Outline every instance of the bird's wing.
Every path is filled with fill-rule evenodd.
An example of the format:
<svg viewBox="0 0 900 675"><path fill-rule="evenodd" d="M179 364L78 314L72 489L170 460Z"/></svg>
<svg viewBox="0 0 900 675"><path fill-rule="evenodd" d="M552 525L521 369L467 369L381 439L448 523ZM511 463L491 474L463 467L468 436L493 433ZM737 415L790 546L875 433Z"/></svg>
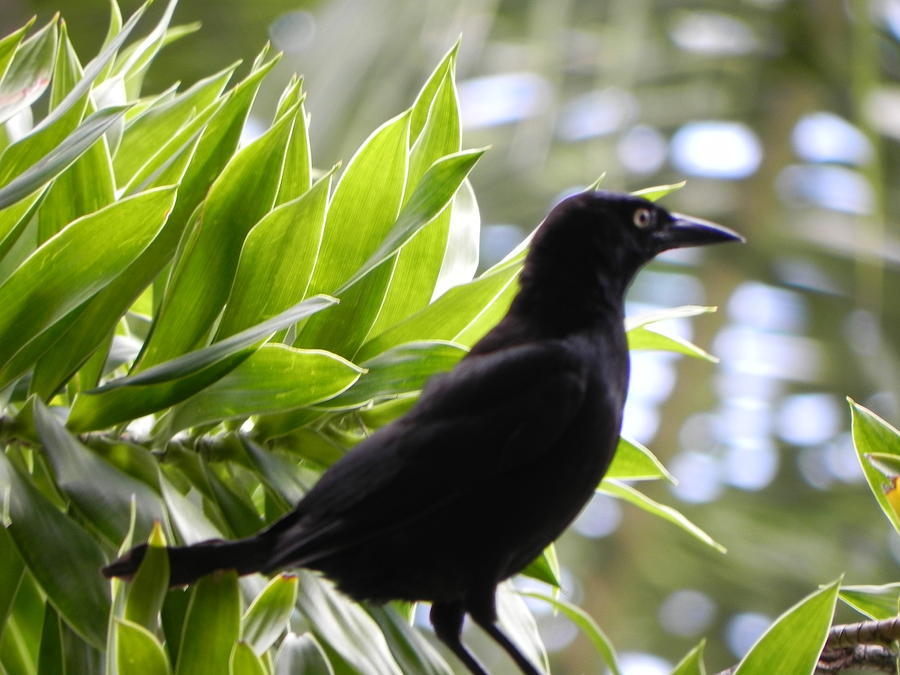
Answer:
<svg viewBox="0 0 900 675"><path fill-rule="evenodd" d="M291 540L293 553L285 555L284 563L315 558L343 547L347 542L377 536L378 532L403 526L461 498L481 484L488 484L520 467L544 460L581 407L587 385L588 365L585 358L563 341L549 341L512 347L466 359L451 372L430 381L417 405L405 416L369 437L328 470L290 517L272 527L285 530L285 540Z"/></svg>

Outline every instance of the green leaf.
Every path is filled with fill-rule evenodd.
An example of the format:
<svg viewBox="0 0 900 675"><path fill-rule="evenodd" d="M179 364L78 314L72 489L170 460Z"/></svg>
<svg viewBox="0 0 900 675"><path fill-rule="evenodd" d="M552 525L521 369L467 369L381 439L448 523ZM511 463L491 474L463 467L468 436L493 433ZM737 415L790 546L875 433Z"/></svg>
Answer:
<svg viewBox="0 0 900 675"><path fill-rule="evenodd" d="M227 165L210 189L209 194L192 220L191 229L182 245L150 337L144 348L138 367L142 370L205 345L213 323L224 305L233 282L242 245L249 230L273 205L281 175L285 145L289 137L291 118L285 117L264 134L238 152Z"/></svg>
<svg viewBox="0 0 900 675"><path fill-rule="evenodd" d="M464 179L485 150L481 149L458 152L439 159L431 166L401 211L396 221L379 246L350 278L336 293L341 295L395 253L445 208Z"/></svg>
<svg viewBox="0 0 900 675"><path fill-rule="evenodd" d="M125 618L153 632L158 628L160 612L169 587L170 570L168 553L165 548L166 542L158 521L154 526L148 541L149 545L137 571L128 587L125 608Z"/></svg>
<svg viewBox="0 0 900 675"><path fill-rule="evenodd" d="M322 241L315 269L310 284L310 293L332 292L354 275L375 252L397 219L406 177L409 111L385 123L373 132L351 159L339 181L328 209ZM368 275L364 281L342 295L340 308L331 314L327 321L313 319L304 326L295 343L299 346L320 348L351 357L365 337L377 313L388 279L389 268ZM361 230L360 223L367 226Z"/></svg>
<svg viewBox="0 0 900 675"><path fill-rule="evenodd" d="M125 114L127 106L105 108L93 114L59 144L25 170L0 188L0 208L4 208L24 198L51 180L74 162L95 143L108 128Z"/></svg>
<svg viewBox="0 0 900 675"><path fill-rule="evenodd" d="M360 606L339 593L328 582L305 570L300 570L297 577L299 581L297 607L307 618L313 631L358 672L374 675L402 675L380 630L375 622Z"/></svg>
<svg viewBox="0 0 900 675"><path fill-rule="evenodd" d="M15 31L0 39L0 92L4 91L3 81L13 60L15 54L25 34L34 22L37 17L32 17L25 25Z"/></svg>
<svg viewBox="0 0 900 675"><path fill-rule="evenodd" d="M597 491L625 500L646 511L662 518L676 525L707 545L722 553L726 552L726 548L714 540L705 532L686 518L683 514L669 506L658 503L629 485L613 480L605 479L597 489Z"/></svg>
<svg viewBox="0 0 900 675"><path fill-rule="evenodd" d="M267 675L266 669L261 659L246 642L238 641L235 645L229 660L229 675Z"/></svg>
<svg viewBox="0 0 900 675"><path fill-rule="evenodd" d="M25 564L59 614L86 640L95 647L102 649L106 642L106 628L110 602L109 588L98 571L106 562L96 542L81 526L64 514L32 484L28 477L22 474L4 453L0 453L0 485L5 486L3 493L3 518L6 528ZM60 565L65 565L65 573L59 573Z"/></svg>
<svg viewBox="0 0 900 675"><path fill-rule="evenodd" d="M215 74L199 81L187 90L171 99L150 107L126 126L122 140L114 159L114 165L117 184L121 186L127 185L137 172L168 146L168 152L173 151L168 142L202 111L208 109L216 102L238 64L233 64Z"/></svg>
<svg viewBox="0 0 900 675"><path fill-rule="evenodd" d="M56 48L58 15L32 36L17 46L11 62L7 61L4 77L0 83L0 124L4 123L38 99L50 82ZM17 44L25 28L4 39L4 41L12 38ZM10 58L8 51L5 60ZM10 43L5 44L7 51Z"/></svg>
<svg viewBox="0 0 900 675"><path fill-rule="evenodd" d="M552 544L543 551L541 555L520 572L522 574L551 585L558 588L561 584L560 576L561 572L554 545Z"/></svg>
<svg viewBox="0 0 900 675"><path fill-rule="evenodd" d="M289 633L282 642L277 653L275 671L276 675L293 675L300 673L307 675L334 675L334 671L324 650L314 636L308 633L301 635Z"/></svg>
<svg viewBox="0 0 900 675"><path fill-rule="evenodd" d="M452 206L449 204L433 217L407 242L390 263L393 268L379 313L369 332L375 335L428 304L431 299L441 269L441 265L449 246L448 238ZM408 201L415 187L417 195L423 190L432 190L434 186L426 188L422 179L425 173L434 163L451 154L459 152L461 139L458 102L451 69L447 70L434 96L424 128L412 147L404 195Z"/></svg>
<svg viewBox="0 0 900 675"><path fill-rule="evenodd" d="M650 480L664 478L673 483L677 483L675 479L653 453L643 445L635 441L620 437L613 460L604 477L611 479L628 480Z"/></svg>
<svg viewBox="0 0 900 675"><path fill-rule="evenodd" d="M166 653L162 646L153 634L143 626L126 620L117 619L115 626L116 667L119 675L170 675L171 671Z"/></svg>
<svg viewBox="0 0 900 675"><path fill-rule="evenodd" d="M14 601L25 571L24 563L16 551L10 536L4 527L0 527L0 550L3 554L0 558L0 625L7 626L7 619L11 612Z"/></svg>
<svg viewBox="0 0 900 675"><path fill-rule="evenodd" d="M705 645L705 641L701 641L698 645L687 654L676 666L670 675L706 675L706 671L703 659L703 653Z"/></svg>
<svg viewBox="0 0 900 675"><path fill-rule="evenodd" d="M743 658L735 671L735 675L770 675L774 673L790 673L794 675L813 675L830 627L840 584L839 580L811 594L779 617Z"/></svg>
<svg viewBox="0 0 900 675"><path fill-rule="evenodd" d="M408 618L402 615L391 605L367 607L369 614L378 624L393 654L403 673L415 673L419 675L453 675L453 671L439 653L418 630L411 626Z"/></svg>
<svg viewBox="0 0 900 675"><path fill-rule="evenodd" d="M576 606L560 598L536 592L521 592L522 595L544 601L562 613L574 623L590 641L613 675L621 675L614 648L609 639L588 613Z"/></svg>
<svg viewBox="0 0 900 675"><path fill-rule="evenodd" d="M285 160L278 192L276 199L277 206L298 198L310 189L312 180L311 152L307 125L308 119L302 103L304 97L299 89L303 81L298 81L296 91L296 102L301 104L299 112L294 119L290 140L285 153ZM285 109L279 109L279 116L285 113Z"/></svg>
<svg viewBox="0 0 900 675"><path fill-rule="evenodd" d="M327 400L344 391L356 381L364 371L348 361L332 353L319 350L301 350L278 344L263 346L224 377L184 402L174 411L168 429L175 431L200 424L256 414L273 413L311 405Z"/></svg>
<svg viewBox="0 0 900 675"><path fill-rule="evenodd" d="M354 408L374 400L420 391L428 379L434 374L451 370L466 353L465 349L456 344L440 341L422 341L397 346L367 361L363 362L362 366L366 371L353 386L343 393L323 403L322 406L331 409Z"/></svg>
<svg viewBox="0 0 900 675"><path fill-rule="evenodd" d="M0 364L6 365L20 348L101 289L125 269L146 247L162 226L175 198L175 188L161 188L122 200L72 223L32 253L0 287L0 304L5 310L0 317ZM7 384L21 373L8 371L1 374L0 381Z"/></svg>
<svg viewBox="0 0 900 675"><path fill-rule="evenodd" d="M424 340L445 340L469 347L488 331L505 313L517 288L516 279L520 268L515 264L490 271L469 283L454 287L423 309L400 323L368 341L359 351L355 360L363 362L399 344Z"/></svg>
<svg viewBox="0 0 900 675"><path fill-rule="evenodd" d="M44 612L43 625L39 644L38 675L48 675L65 672L65 667L63 662L61 626L58 615L51 605L47 605Z"/></svg>
<svg viewBox="0 0 900 675"><path fill-rule="evenodd" d="M441 60L420 91L411 109L410 124L410 141L415 142L424 128L438 89L444 81L448 72L453 73L455 66L455 62L460 44L459 38Z"/></svg>
<svg viewBox="0 0 900 675"><path fill-rule="evenodd" d="M61 230L65 225L82 216L99 210L115 200L114 182L105 138L101 135L81 156L55 178L37 214L38 228L38 243L42 243ZM61 27L59 45L51 94L51 106L56 105L77 83L84 75L63 23ZM90 102L85 100L88 112L94 112Z"/></svg>
<svg viewBox="0 0 900 675"><path fill-rule="evenodd" d="M631 329L627 333L629 350L650 350L667 351L679 353L709 361L713 363L718 363L718 359L701 348L682 338L675 336L668 336L642 326Z"/></svg>
<svg viewBox="0 0 900 675"><path fill-rule="evenodd" d="M206 194L209 186L230 157L237 144L246 117L262 78L267 71L263 70L249 76L232 90L221 105L214 104L188 124L188 132L183 138L180 131L173 140L174 158L150 183L179 185L175 206L160 233L128 269L90 300L58 339L51 356L55 378L43 378L35 384L35 391L46 393L52 391L75 371L89 354L102 342L139 295L171 259L191 213ZM199 141L190 139L198 133L202 133ZM160 152L170 152L164 147Z"/></svg>
<svg viewBox="0 0 900 675"><path fill-rule="evenodd" d="M686 181L682 181L672 184L655 186L642 189L632 192L632 195L641 197L650 201L657 201L671 193L680 189L686 185Z"/></svg>
<svg viewBox="0 0 900 675"><path fill-rule="evenodd" d="M221 675L228 672L229 661L233 647L240 635L240 601L237 575L234 571L220 572L202 577L195 585L185 619L176 666L176 675Z"/></svg>
<svg viewBox="0 0 900 675"><path fill-rule="evenodd" d="M840 599L853 608L873 620L885 620L897 616L900 611L900 582L881 585L866 585L844 586L840 589L839 595Z"/></svg>
<svg viewBox="0 0 900 675"><path fill-rule="evenodd" d="M272 579L254 600L243 616L242 623L243 640L258 654L265 653L289 627L289 621L297 596L297 580L295 576L281 574Z"/></svg>
<svg viewBox="0 0 900 675"><path fill-rule="evenodd" d="M157 494L144 483L121 472L79 442L66 430L61 421L38 399L33 399L35 428L42 445L42 450L52 470L56 484L93 526L102 533L110 543L118 544L129 529L129 513L132 500L136 501L138 517L137 534L141 539L150 532L153 520L160 520L165 516L162 502Z"/></svg>
<svg viewBox="0 0 900 675"><path fill-rule="evenodd" d="M170 0L153 30L141 40L131 45L123 51L116 62L111 79L120 79L124 82L125 94L128 99L134 99L139 96L144 73L161 47L165 44L168 33L168 27L177 4L177 0Z"/></svg>
<svg viewBox="0 0 900 675"><path fill-rule="evenodd" d="M852 436L858 459L873 495L884 513L897 532L900 532L900 515L888 499L885 489L889 484L882 472L871 462L866 459L866 455L873 454L900 456L900 432L873 412L848 398L852 417Z"/></svg>
<svg viewBox="0 0 900 675"><path fill-rule="evenodd" d="M717 311L717 307L686 305L673 308L669 308L647 313L634 318L630 317L626 319L626 330L630 332L636 329L655 323L662 321L687 318Z"/></svg>
<svg viewBox="0 0 900 675"><path fill-rule="evenodd" d="M234 283L217 334L218 340L265 320L300 301L305 297L316 261L323 228L330 185L330 174L321 179L301 197L280 206L269 213L248 233L241 252Z"/></svg>

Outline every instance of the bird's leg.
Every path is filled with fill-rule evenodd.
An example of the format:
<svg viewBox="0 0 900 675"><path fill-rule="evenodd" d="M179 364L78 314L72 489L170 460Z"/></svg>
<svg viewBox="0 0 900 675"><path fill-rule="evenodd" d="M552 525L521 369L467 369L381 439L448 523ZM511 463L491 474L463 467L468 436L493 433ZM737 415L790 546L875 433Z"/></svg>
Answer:
<svg viewBox="0 0 900 675"><path fill-rule="evenodd" d="M443 603L437 602L432 605L430 613L430 621L438 638L453 652L473 675L490 675L461 641L461 633L465 612L461 603Z"/></svg>
<svg viewBox="0 0 900 675"><path fill-rule="evenodd" d="M519 649L515 644L500 628L496 623L497 619L493 592L491 592L486 601L481 597L476 604L467 604L467 611L472 618L489 636L495 640L514 661L524 675L543 675Z"/></svg>

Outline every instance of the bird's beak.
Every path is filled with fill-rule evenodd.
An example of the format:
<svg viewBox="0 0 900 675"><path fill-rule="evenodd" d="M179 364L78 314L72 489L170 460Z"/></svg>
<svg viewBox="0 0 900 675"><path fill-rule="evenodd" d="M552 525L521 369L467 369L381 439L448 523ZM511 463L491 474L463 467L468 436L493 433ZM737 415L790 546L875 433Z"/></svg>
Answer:
<svg viewBox="0 0 900 675"><path fill-rule="evenodd" d="M664 225L654 233L654 238L658 252L674 248L688 247L736 241L741 242L746 241L743 237L735 232L720 225L700 219L672 213L673 220Z"/></svg>

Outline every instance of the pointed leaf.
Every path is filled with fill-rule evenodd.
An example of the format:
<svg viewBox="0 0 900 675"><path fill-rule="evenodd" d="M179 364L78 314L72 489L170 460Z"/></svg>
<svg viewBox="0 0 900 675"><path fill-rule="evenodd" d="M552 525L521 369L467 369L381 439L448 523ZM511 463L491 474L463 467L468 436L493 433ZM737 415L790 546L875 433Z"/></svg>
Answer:
<svg viewBox="0 0 900 675"><path fill-rule="evenodd" d="M5 74L0 83L0 124L4 123L38 99L50 82L56 48L58 19L56 15L49 23L32 36L19 45L11 62L4 68ZM21 38L22 29L17 32Z"/></svg>
<svg viewBox="0 0 900 675"><path fill-rule="evenodd" d="M632 195L641 197L650 201L657 201L667 195L680 189L686 185L686 181L682 181L672 184L650 187L638 190L631 193Z"/></svg>
<svg viewBox="0 0 900 675"><path fill-rule="evenodd" d="M261 659L247 643L243 641L239 641L235 645L229 660L229 675L267 675L266 669Z"/></svg>
<svg viewBox="0 0 900 675"><path fill-rule="evenodd" d="M93 114L59 144L27 169L5 184L0 189L0 208L4 208L24 198L51 180L68 167L93 145L109 127L123 116L128 106L103 109Z"/></svg>
<svg viewBox="0 0 900 675"><path fill-rule="evenodd" d="M852 415L852 436L858 459L873 495L884 513L897 531L900 532L900 515L891 503L884 489L889 485L882 472L866 459L866 454L876 454L900 456L900 432L886 421L871 411L852 400L848 399Z"/></svg>
<svg viewBox="0 0 900 675"><path fill-rule="evenodd" d="M268 413L273 413L311 405L331 398L345 390L357 380L364 371L337 355L319 350L301 350L278 344L263 346L224 377L187 400L174 411L168 427L171 432L205 423L213 423L226 419Z"/></svg>
<svg viewBox="0 0 900 675"><path fill-rule="evenodd" d="M57 611L82 637L98 648L103 648L106 641L106 628L110 602L109 589L99 570L106 562L102 552L93 538L79 525L64 514L33 485L30 479L16 468L5 453L0 453L0 485L5 486L3 508L6 528L25 564ZM60 564L65 566L65 574L59 572Z"/></svg>
<svg viewBox="0 0 900 675"><path fill-rule="evenodd" d="M544 601L561 612L575 624L588 638L613 675L621 675L615 651L609 639L592 618L582 609L560 598L534 592L521 592L522 595Z"/></svg>
<svg viewBox="0 0 900 675"><path fill-rule="evenodd" d="M676 666L670 675L706 675L706 671L703 659L703 653L705 645L705 641L701 641L698 645L687 654Z"/></svg>
<svg viewBox="0 0 900 675"><path fill-rule="evenodd" d="M310 293L332 292L351 277L375 252L397 218L402 198L407 169L408 111L387 122L373 132L351 159L341 177L329 206L321 245L314 273L310 283ZM341 296L342 305L326 321L313 319L306 324L295 342L296 346L322 348L350 357L365 337L378 310L388 278L385 270L367 276L365 281Z"/></svg>
<svg viewBox="0 0 900 675"><path fill-rule="evenodd" d="M629 350L647 350L668 351L683 354L715 363L719 362L717 358L689 341L676 336L668 336L642 326L631 329L627 333Z"/></svg>
<svg viewBox="0 0 900 675"><path fill-rule="evenodd" d="M619 440L613 460L605 476L606 478L624 480L649 480L664 478L674 483L678 482L648 448L637 442L622 437Z"/></svg>
<svg viewBox="0 0 900 675"><path fill-rule="evenodd" d="M289 621L297 596L297 580L295 576L281 574L275 577L254 600L243 616L242 623L243 640L251 646L256 653L262 656L289 627Z"/></svg>
<svg viewBox="0 0 900 675"><path fill-rule="evenodd" d="M374 400L406 394L421 390L427 380L434 374L451 370L466 353L465 349L456 344L439 341L423 341L409 343L395 347L363 363L362 366L366 371L353 386L343 393L321 404L321 406L330 409L354 408Z"/></svg>
<svg viewBox="0 0 900 675"><path fill-rule="evenodd" d="M302 300L307 291L316 260L323 229L330 184L330 175L319 180L316 185L302 196L275 209L265 216L247 235L240 255L234 284L217 333L219 339L265 320Z"/></svg>
<svg viewBox="0 0 900 675"><path fill-rule="evenodd" d="M182 401L216 381L235 368L255 351L255 345L273 333L311 314L334 304L334 299L317 296L304 301L271 319L202 349L182 356L131 376L111 381L93 391L80 393L74 401L68 423L69 428L78 431L101 428L158 411Z"/></svg>
<svg viewBox="0 0 900 675"><path fill-rule="evenodd" d="M404 206L395 223L381 244L376 250L336 293L340 295L397 251L445 208L468 173L483 153L484 149L461 152L438 159L423 177L416 190Z"/></svg>
<svg viewBox="0 0 900 675"><path fill-rule="evenodd" d="M513 295L517 290L516 278L520 268L514 264L485 274L469 283L452 288L434 302L402 322L368 341L359 351L356 360L361 363L398 344L420 340L438 339L456 342L465 346L470 346L496 323L506 311Z"/></svg>
<svg viewBox="0 0 900 675"><path fill-rule="evenodd" d="M154 526L148 541L148 547L137 571L128 586L125 607L125 619L152 631L158 629L160 612L169 587L170 571L168 554L165 548L166 542L158 521Z"/></svg>
<svg viewBox="0 0 900 675"><path fill-rule="evenodd" d="M58 487L102 534L112 543L118 544L129 529L129 512L132 499L136 502L138 518L137 534L142 538L151 530L153 520L161 520L164 516L163 504L159 496L145 484L121 472L75 439L65 428L62 423L38 398L33 401L35 428Z"/></svg>
<svg viewBox="0 0 900 675"><path fill-rule="evenodd" d="M297 608L307 617L314 632L358 672L376 675L402 675L390 651L383 635L374 620L357 604L337 592L330 583L305 570L299 570L298 575L299 584Z"/></svg>
<svg viewBox="0 0 900 675"><path fill-rule="evenodd" d="M276 658L275 675L293 675L300 673L315 675L334 675L334 671L324 650L314 636L308 633L301 635L289 633L281 643Z"/></svg>
<svg viewBox="0 0 900 675"><path fill-rule="evenodd" d="M162 646L153 634L143 626L126 620L116 619L115 627L116 668L119 675L170 675L171 671L166 653Z"/></svg>
<svg viewBox="0 0 900 675"><path fill-rule="evenodd" d="M658 503L629 485L613 480L604 480L597 489L597 491L625 500L646 511L662 518L678 526L704 543L722 553L726 552L726 548L714 540L705 532L687 519L684 515L672 507Z"/></svg>
<svg viewBox="0 0 900 675"><path fill-rule="evenodd" d="M853 608L873 620L885 620L897 616L900 611L900 581L883 585L868 585L842 586L839 595L840 599Z"/></svg>
<svg viewBox="0 0 900 675"><path fill-rule="evenodd" d="M233 281L242 245L249 230L273 205L281 174L285 145L289 137L291 119L286 117L234 156L210 189L209 194L193 219L191 230L182 246L151 334L139 362L139 369L144 369L205 345L212 325L224 305Z"/></svg>
<svg viewBox="0 0 900 675"><path fill-rule="evenodd" d="M236 573L232 571L216 572L201 578L195 585L185 619L176 668L176 675L221 675L228 672L229 660L233 647L240 635L240 599Z"/></svg>
<svg viewBox="0 0 900 675"><path fill-rule="evenodd" d="M125 269L147 246L162 226L175 198L175 188L160 188L115 203L106 208L75 221L32 253L0 287L0 306L5 308L0 318L0 364L6 364L17 350L101 289ZM20 373L11 373L1 380L8 382Z"/></svg>
<svg viewBox="0 0 900 675"><path fill-rule="evenodd" d="M774 673L790 673L794 675L813 675L831 624L840 583L838 580L808 596L779 617L743 658L735 671L735 675L770 675Z"/></svg>

